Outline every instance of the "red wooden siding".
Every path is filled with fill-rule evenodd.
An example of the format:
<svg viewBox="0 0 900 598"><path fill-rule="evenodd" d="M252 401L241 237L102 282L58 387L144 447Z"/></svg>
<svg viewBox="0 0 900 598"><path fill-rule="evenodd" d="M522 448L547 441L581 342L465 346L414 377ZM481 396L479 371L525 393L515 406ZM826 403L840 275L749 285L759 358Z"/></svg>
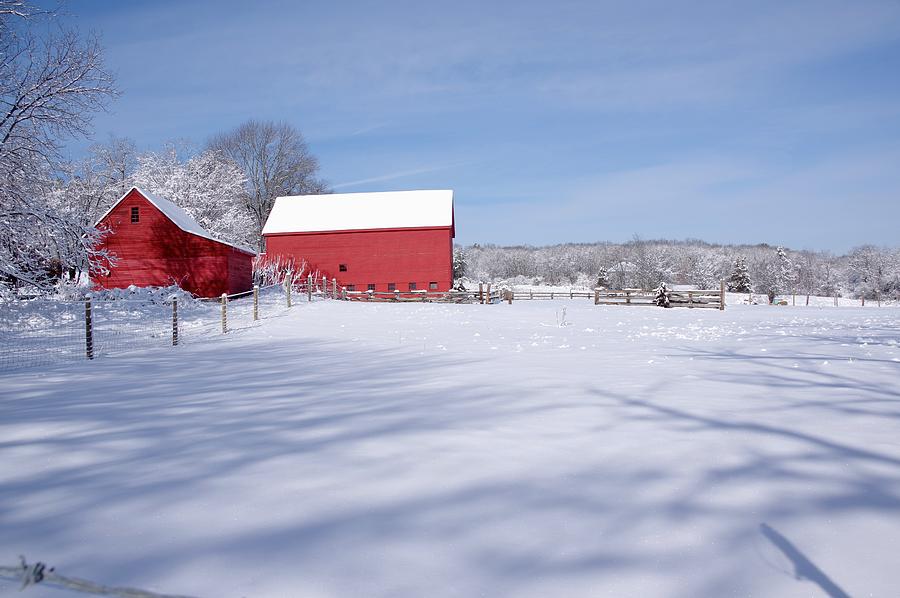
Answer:
<svg viewBox="0 0 900 598"><path fill-rule="evenodd" d="M436 282L440 291L450 290L452 283L452 227L438 228L292 233L266 235L266 253L269 258L292 257L296 260L305 259L313 269L318 269L336 278L341 286L354 285L357 291L366 291L369 284L376 284L376 291L388 291L388 283L396 283L396 290L407 291L411 282L415 282L418 290L429 290L429 283ZM347 264L347 272L340 272L340 264Z"/></svg>
<svg viewBox="0 0 900 598"><path fill-rule="evenodd" d="M97 225L110 231L104 236L103 246L117 257L109 276L93 275L92 280L99 288L123 288L129 286L166 286L174 284L198 296L207 297L249 290L252 286L252 256L229 245L183 231L136 190L132 190ZM139 209L139 223L131 223L131 210L134 206Z"/></svg>

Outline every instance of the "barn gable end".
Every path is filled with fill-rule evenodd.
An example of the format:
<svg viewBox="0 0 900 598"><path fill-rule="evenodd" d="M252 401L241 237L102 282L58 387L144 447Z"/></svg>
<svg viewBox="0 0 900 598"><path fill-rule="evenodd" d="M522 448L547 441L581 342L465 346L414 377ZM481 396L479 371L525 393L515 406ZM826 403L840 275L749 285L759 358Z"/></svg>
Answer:
<svg viewBox="0 0 900 598"><path fill-rule="evenodd" d="M108 276L94 275L92 279L95 285L102 288L121 288L129 286L168 286L175 283L195 295L208 297L247 290L251 287L253 253L249 251L215 239L184 211L167 200L153 196L133 187L101 217L96 226L106 231L101 245L117 258Z"/></svg>

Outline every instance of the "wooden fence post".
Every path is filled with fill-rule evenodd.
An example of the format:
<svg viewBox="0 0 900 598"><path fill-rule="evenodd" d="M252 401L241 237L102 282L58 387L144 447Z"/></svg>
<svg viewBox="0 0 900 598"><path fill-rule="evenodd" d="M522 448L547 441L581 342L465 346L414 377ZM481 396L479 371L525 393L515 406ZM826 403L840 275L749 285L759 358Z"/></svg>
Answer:
<svg viewBox="0 0 900 598"><path fill-rule="evenodd" d="M227 333L227 294L223 293L221 296L221 320L222 334Z"/></svg>
<svg viewBox="0 0 900 598"><path fill-rule="evenodd" d="M626 304L631 304L631 291L627 290L626 291Z"/></svg>
<svg viewBox="0 0 900 598"><path fill-rule="evenodd" d="M489 304L491 303L491 283L487 283L486 294L486 303Z"/></svg>
<svg viewBox="0 0 900 598"><path fill-rule="evenodd" d="M337 284L336 279L334 276L332 279L332 299L337 299Z"/></svg>
<svg viewBox="0 0 900 598"><path fill-rule="evenodd" d="M286 278L285 281L285 288L286 304L288 308L292 307L291 292L292 282L293 278L292 275L290 279Z"/></svg>
<svg viewBox="0 0 900 598"><path fill-rule="evenodd" d="M599 288L595 288L594 295L594 303L595 305L599 305L599 298L600 290Z"/></svg>
<svg viewBox="0 0 900 598"><path fill-rule="evenodd" d="M399 289L395 289L394 292L394 296L395 300L399 302L400 300L400 293Z"/></svg>
<svg viewBox="0 0 900 598"><path fill-rule="evenodd" d="M479 303L484 304L483 286L483 282L479 282Z"/></svg>
<svg viewBox="0 0 900 598"><path fill-rule="evenodd" d="M693 295L692 291L688 291L688 306L689 308L693 308Z"/></svg>
<svg viewBox="0 0 900 598"><path fill-rule="evenodd" d="M719 309L720 311L725 309L725 282L720 280L720 304Z"/></svg>
<svg viewBox="0 0 900 598"><path fill-rule="evenodd" d="M838 294L839 293L835 292L834 299L834 306L837 307L839 306Z"/></svg>
<svg viewBox="0 0 900 598"><path fill-rule="evenodd" d="M307 292L308 298L308 302L311 302L312 298L313 275L309 273L307 281L308 283Z"/></svg>
<svg viewBox="0 0 900 598"><path fill-rule="evenodd" d="M511 306L514 298L514 294L513 291L510 289L506 291L507 295L508 303Z"/></svg>
<svg viewBox="0 0 900 598"><path fill-rule="evenodd" d="M258 309L259 289L259 285L253 285L253 318L256 322L259 318Z"/></svg>
<svg viewBox="0 0 900 598"><path fill-rule="evenodd" d="M341 295L343 300L347 300L347 291L346 287L342 287Z"/></svg>
<svg viewBox="0 0 900 598"><path fill-rule="evenodd" d="M87 359L91 360L94 358L93 337L92 312L92 308L90 298L85 303L85 325L86 355Z"/></svg>
<svg viewBox="0 0 900 598"><path fill-rule="evenodd" d="M178 320L177 301L177 297L173 297L172 306L172 343L173 347L178 345Z"/></svg>

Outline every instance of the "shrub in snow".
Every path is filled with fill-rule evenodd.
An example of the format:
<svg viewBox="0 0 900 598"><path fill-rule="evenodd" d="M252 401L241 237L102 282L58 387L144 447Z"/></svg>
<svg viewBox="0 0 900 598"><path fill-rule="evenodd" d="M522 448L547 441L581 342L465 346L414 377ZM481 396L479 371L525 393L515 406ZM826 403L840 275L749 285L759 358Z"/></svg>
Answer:
<svg viewBox="0 0 900 598"><path fill-rule="evenodd" d="M666 284L663 281L655 290L656 295L655 300L655 304L658 306L668 308L670 307L669 290Z"/></svg>

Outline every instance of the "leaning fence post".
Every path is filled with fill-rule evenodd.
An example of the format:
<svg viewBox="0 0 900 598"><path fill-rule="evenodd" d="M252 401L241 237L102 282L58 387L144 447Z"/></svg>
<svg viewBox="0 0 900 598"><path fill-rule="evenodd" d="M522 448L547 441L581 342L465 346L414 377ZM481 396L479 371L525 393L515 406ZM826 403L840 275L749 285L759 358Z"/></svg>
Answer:
<svg viewBox="0 0 900 598"><path fill-rule="evenodd" d="M86 355L87 359L92 360L94 356L93 345L92 306L89 298L85 303L85 328L86 350Z"/></svg>
<svg viewBox="0 0 900 598"><path fill-rule="evenodd" d="M173 297L172 304L172 343L173 347L178 345L178 322L177 301L177 297Z"/></svg>
<svg viewBox="0 0 900 598"><path fill-rule="evenodd" d="M227 333L227 294L222 292L221 299L221 320L222 334Z"/></svg>
<svg viewBox="0 0 900 598"><path fill-rule="evenodd" d="M258 310L259 289L259 285L253 285L253 318L255 322L259 319Z"/></svg>
<svg viewBox="0 0 900 598"><path fill-rule="evenodd" d="M308 275L307 284L307 288L308 302L311 302L312 298L313 275L311 274Z"/></svg>
<svg viewBox="0 0 900 598"><path fill-rule="evenodd" d="M720 302L719 309L720 311L725 309L725 282L720 280Z"/></svg>

